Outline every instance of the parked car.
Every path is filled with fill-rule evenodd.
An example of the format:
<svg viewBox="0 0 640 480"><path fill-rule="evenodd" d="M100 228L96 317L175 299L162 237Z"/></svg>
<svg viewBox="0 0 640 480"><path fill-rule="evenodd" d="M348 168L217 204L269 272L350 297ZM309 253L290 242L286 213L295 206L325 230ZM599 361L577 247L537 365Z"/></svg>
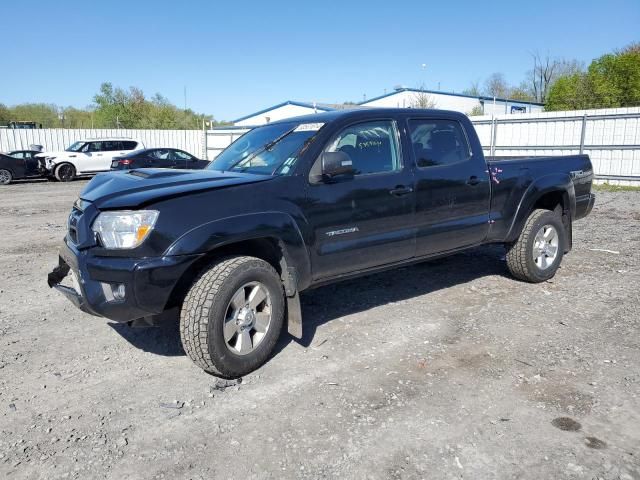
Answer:
<svg viewBox="0 0 640 480"><path fill-rule="evenodd" d="M111 170L127 170L135 168L164 168L187 169L202 169L208 166L210 162L206 160L201 160L194 156L180 149L168 148L149 148L134 151L125 155L114 157L111 166Z"/></svg>
<svg viewBox="0 0 640 480"><path fill-rule="evenodd" d="M444 110L372 109L327 112L274 122L251 130L227 148L203 171L136 170L99 175L86 186L70 212L67 235L60 247L59 264L48 276L48 283L66 295L79 309L119 322L129 322L179 307L181 338L187 355L206 371L229 377L241 376L257 368L269 358L288 315L288 331L299 338L303 334L299 292L320 285L459 252L485 244L503 244L506 248L506 266L515 278L530 282L542 282L554 276L565 254L573 248L572 223L590 213L596 199L591 192L593 169L588 155L509 158L485 158L475 130L466 115ZM59 284L70 273L73 287ZM401 330L412 326L391 318Z"/></svg>
<svg viewBox="0 0 640 480"><path fill-rule="evenodd" d="M124 138L101 138L99 139L88 139L75 142L64 151L56 152L46 152L38 154L38 158L42 167L52 176L58 180L64 182L73 180L76 176L93 174L110 170L113 158L144 147L143 143L136 140Z"/></svg>
<svg viewBox="0 0 640 480"><path fill-rule="evenodd" d="M0 153L0 185L6 185L17 179L23 179L43 177L43 173L39 167L39 163L35 156L40 151L24 150L17 150L4 154Z"/></svg>

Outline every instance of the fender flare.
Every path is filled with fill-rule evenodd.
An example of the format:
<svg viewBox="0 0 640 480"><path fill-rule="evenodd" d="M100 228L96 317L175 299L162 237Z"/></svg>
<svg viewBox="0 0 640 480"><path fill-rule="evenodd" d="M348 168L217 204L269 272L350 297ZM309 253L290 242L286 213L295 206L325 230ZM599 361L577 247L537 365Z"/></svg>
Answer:
<svg viewBox="0 0 640 480"><path fill-rule="evenodd" d="M563 202L569 213L569 227L576 212L576 202L574 185L569 175L562 173L553 173L536 179L528 186L521 199L518 205L506 237L507 242L513 242L519 237L526 221L536 203L545 195L551 193L561 193L563 197ZM570 227L566 235L571 234Z"/></svg>
<svg viewBox="0 0 640 480"><path fill-rule="evenodd" d="M269 238L276 240L282 252L284 261L288 272L283 270L283 274L295 274L295 290L303 290L309 285L311 277L310 257L301 232L297 223L292 216L286 213L274 211L267 211L255 213L238 215L215 220L198 226L185 233L171 244L164 254L167 256L184 255L199 253L209 253L221 247L249 240L255 240Z"/></svg>

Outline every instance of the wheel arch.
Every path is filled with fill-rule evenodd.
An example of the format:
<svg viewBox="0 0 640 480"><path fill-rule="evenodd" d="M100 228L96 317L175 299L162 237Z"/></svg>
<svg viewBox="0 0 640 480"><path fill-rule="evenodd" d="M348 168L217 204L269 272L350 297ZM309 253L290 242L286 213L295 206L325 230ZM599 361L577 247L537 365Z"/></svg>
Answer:
<svg viewBox="0 0 640 480"><path fill-rule="evenodd" d="M15 173L11 167L7 166L2 166L1 165L0 170L5 170L9 172L12 178L12 181L16 179L16 177Z"/></svg>
<svg viewBox="0 0 640 480"><path fill-rule="evenodd" d="M536 209L544 209L558 212L561 216L563 224L565 228L567 251L571 250L572 240L572 221L575 215L576 203L574 186L569 176L565 174L552 174L540 178L533 182L526 190L519 204L510 228L506 238L506 242L513 242L519 237L530 214Z"/></svg>
<svg viewBox="0 0 640 480"><path fill-rule="evenodd" d="M298 301L298 292L310 285L311 271L308 253L300 231L290 215L277 212L264 212L259 214L252 214L222 219L202 225L188 232L173 243L164 255L180 255L198 253L204 254L185 271L174 287L165 308L175 307L181 302L188 290L201 273L219 258L236 255L252 256L264 260L273 266L281 277L288 301L290 321L301 322Z"/></svg>

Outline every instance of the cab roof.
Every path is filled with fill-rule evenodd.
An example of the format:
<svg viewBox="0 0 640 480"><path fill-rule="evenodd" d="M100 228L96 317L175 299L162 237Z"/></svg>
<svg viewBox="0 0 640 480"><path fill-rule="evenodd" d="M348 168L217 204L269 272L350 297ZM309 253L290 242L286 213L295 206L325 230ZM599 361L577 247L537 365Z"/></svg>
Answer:
<svg viewBox="0 0 640 480"><path fill-rule="evenodd" d="M422 115L435 117L441 115L460 117L467 117L462 113L450 110L428 109L386 108L357 107L350 109L329 111L287 118L271 122L265 125L297 122L302 123L326 123L344 119L365 120L368 118L387 116L393 117L403 115Z"/></svg>

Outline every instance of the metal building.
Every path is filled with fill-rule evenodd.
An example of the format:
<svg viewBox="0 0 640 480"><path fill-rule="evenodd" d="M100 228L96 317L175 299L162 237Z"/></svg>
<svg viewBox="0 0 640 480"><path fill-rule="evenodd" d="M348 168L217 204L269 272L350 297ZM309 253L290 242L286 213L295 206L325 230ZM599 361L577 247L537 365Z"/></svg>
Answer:
<svg viewBox="0 0 640 480"><path fill-rule="evenodd" d="M433 108L457 111L468 114L474 113L478 114L493 115L517 113L535 113L543 110L543 104L539 103L484 96L477 96L404 87L397 87L394 91L353 105L346 104L325 104L313 102L298 102L289 100L242 117L233 121L234 126L241 127L252 127L266 124L270 122L287 118L331 110L358 107L426 108Z"/></svg>

